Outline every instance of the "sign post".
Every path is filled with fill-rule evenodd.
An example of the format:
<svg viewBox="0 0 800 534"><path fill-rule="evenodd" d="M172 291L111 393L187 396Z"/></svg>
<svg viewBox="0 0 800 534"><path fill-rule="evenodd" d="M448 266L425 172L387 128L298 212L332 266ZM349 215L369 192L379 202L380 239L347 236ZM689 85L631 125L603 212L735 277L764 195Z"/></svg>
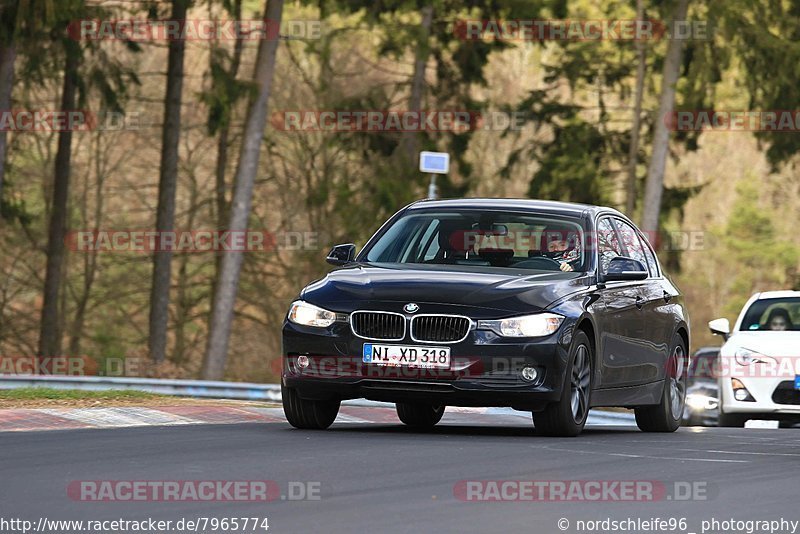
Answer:
<svg viewBox="0 0 800 534"><path fill-rule="evenodd" d="M432 152L424 151L420 153L419 168L421 172L430 174L430 182L428 192L428 199L438 199L438 188L436 184L436 174L447 174L449 171L449 162L450 158L448 153Z"/></svg>

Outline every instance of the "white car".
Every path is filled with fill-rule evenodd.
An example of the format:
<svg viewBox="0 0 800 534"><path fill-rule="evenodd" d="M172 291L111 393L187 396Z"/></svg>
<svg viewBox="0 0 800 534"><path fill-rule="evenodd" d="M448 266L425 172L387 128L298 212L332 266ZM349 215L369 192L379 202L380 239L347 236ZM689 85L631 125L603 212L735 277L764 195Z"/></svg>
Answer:
<svg viewBox="0 0 800 534"><path fill-rule="evenodd" d="M713 333L723 336L726 341L722 348L716 372L718 378L720 399L719 408L719 426L743 426L746 421L752 419L781 421L786 424L800 423L800 291L774 291L755 294L745 305L732 330L727 319L716 319L708 324Z"/></svg>

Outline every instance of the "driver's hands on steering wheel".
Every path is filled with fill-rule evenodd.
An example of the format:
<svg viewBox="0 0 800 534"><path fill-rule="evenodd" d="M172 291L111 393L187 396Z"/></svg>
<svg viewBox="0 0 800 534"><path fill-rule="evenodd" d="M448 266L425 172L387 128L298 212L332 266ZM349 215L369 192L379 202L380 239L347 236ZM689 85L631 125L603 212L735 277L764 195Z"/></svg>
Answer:
<svg viewBox="0 0 800 534"><path fill-rule="evenodd" d="M568 263L565 262L560 264L560 270L564 272L573 272L574 268Z"/></svg>

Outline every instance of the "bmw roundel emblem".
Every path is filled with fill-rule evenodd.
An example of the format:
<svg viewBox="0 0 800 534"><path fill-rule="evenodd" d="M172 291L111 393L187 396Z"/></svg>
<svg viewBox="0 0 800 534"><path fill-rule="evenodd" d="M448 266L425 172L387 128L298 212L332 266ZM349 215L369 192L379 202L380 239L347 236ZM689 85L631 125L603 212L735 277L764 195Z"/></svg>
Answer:
<svg viewBox="0 0 800 534"><path fill-rule="evenodd" d="M405 305L403 309L408 313L412 313L412 314L418 311L419 310L419 306L417 304L413 303L409 303Z"/></svg>

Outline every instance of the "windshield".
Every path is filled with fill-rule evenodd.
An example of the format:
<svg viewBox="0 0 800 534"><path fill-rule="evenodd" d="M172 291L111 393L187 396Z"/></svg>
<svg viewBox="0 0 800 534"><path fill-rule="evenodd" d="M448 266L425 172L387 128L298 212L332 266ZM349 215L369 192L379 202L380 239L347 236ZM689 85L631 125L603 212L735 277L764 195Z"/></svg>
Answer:
<svg viewBox="0 0 800 534"><path fill-rule="evenodd" d="M484 211L419 211L415 210L396 220L366 252L366 262L381 263L451 265L558 271L585 271L587 262L583 248L583 231L578 221L541 214L527 214Z"/></svg>
<svg viewBox="0 0 800 534"><path fill-rule="evenodd" d="M800 297L780 298L758 300L752 304L745 314L741 324L740 330L745 331L800 331Z"/></svg>

